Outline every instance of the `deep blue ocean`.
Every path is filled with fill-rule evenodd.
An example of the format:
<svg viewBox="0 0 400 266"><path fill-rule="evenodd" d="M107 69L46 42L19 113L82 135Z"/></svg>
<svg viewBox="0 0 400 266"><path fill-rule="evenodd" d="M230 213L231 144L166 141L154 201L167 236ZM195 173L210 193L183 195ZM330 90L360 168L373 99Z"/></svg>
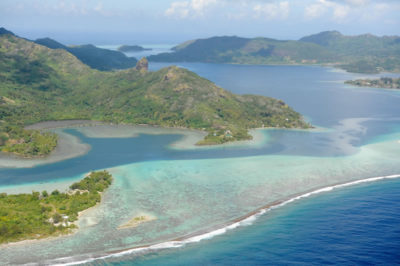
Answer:
<svg viewBox="0 0 400 266"><path fill-rule="evenodd" d="M194 244L189 244L185 247L166 250L131 258L127 257L121 261L109 262L113 265L329 265L333 264L348 265L400 265L400 179L395 179L363 184L345 188L341 188L328 193L319 194L287 205L264 214L251 225L238 228L223 235Z"/></svg>

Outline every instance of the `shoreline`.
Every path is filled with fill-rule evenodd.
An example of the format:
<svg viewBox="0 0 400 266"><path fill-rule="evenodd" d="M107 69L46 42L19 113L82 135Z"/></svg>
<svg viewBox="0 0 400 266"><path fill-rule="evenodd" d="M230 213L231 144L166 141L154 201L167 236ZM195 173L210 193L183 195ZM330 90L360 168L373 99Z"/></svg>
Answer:
<svg viewBox="0 0 400 266"><path fill-rule="evenodd" d="M187 244L196 243L225 233L238 227L250 225L258 218L268 212L274 209L279 208L296 201L307 198L311 196L332 191L338 189L366 183L370 183L380 181L400 178L400 174L395 174L391 175L365 178L342 183L338 183L324 187L313 189L300 193L294 194L279 200L277 200L258 208L246 214L219 226L214 227L209 230L196 232L161 242L138 246L132 248L128 248L110 252L105 252L105 254L97 257L91 257L87 259L78 261L71 261L72 257L55 259L50 261L58 265L77 265L115 257L121 257L130 254L145 254L152 251L158 250L162 250L181 247Z"/></svg>
<svg viewBox="0 0 400 266"><path fill-rule="evenodd" d="M93 138L124 138L135 137L140 134L158 135L167 134L181 134L183 138L170 144L169 147L173 149L206 149L218 147L238 146L258 144L260 137L257 133L258 130L285 130L302 131L306 132L309 131L313 132L326 131L326 129L318 126L312 126L309 128L295 128L273 127L261 127L248 129L249 134L253 137L253 139L247 140L239 140L227 142L220 144L196 145L197 142L203 139L207 135L206 131L184 127L173 127L145 124L133 124L123 123L117 124L109 122L105 122L88 120L55 120L36 123L26 127L26 129L32 129L43 130L69 128L79 128L78 131L88 137ZM124 127L132 131L128 133L124 132L115 134L115 132L107 133L92 132L89 130L85 130L85 128L100 127L111 127L114 129L123 129Z"/></svg>
<svg viewBox="0 0 400 266"><path fill-rule="evenodd" d="M155 135L164 134L182 134L184 139L177 142L182 141L187 138L192 139L197 142L207 134L202 131L178 127L174 128L151 125L143 125L117 124L98 121L86 120L54 120L52 121L45 121L26 126L25 129L44 130L53 130L59 137L59 142L55 149L47 156L41 157L24 158L13 154L0 152L0 168L31 168L40 165L58 162L78 157L87 154L91 149L90 145L84 143L76 136L63 132L63 129L71 128L75 128L84 135L87 135L80 129L89 128L94 128L100 126L107 126L119 129L126 127L130 129L131 133L128 135L118 136L121 137L135 137L139 134L151 134ZM102 137L115 138L115 135L111 134L104 136L93 136L89 134L89 137ZM155 129L160 131L158 132L150 132ZM191 133L197 134L198 136L193 137ZM166 132L169 131L173 131L176 130L176 132Z"/></svg>
<svg viewBox="0 0 400 266"><path fill-rule="evenodd" d="M75 228L71 228L70 227L69 232L61 233L57 234L59 235L51 235L46 237L35 239L26 239L0 244L0 249L19 245L28 245L32 243L38 243L51 240L58 239L64 237L69 237L75 234L80 230L79 226L79 222L81 222L81 218L90 211L100 206L103 201L104 197L103 196L104 192L96 192L100 194L101 198L100 202L97 202L95 205L88 208L79 212L78 211L77 220L75 221L70 223L77 227ZM88 176L89 176L91 172L87 172L89 173L84 174L83 179Z"/></svg>
<svg viewBox="0 0 400 266"><path fill-rule="evenodd" d="M39 165L53 163L77 157L84 155L90 151L91 146L83 142L75 136L64 132L60 129L54 128L54 131L59 137L58 143L55 149L48 155L44 157L34 158L25 158L21 157L11 154L0 152L0 168L31 168Z"/></svg>
<svg viewBox="0 0 400 266"><path fill-rule="evenodd" d="M260 145L266 141L266 137L258 132L260 130L277 129L307 131L318 131L318 127L306 129L296 128L278 128L270 127L249 129L249 134L254 138L250 140L240 140L214 145L196 145L197 142L203 139L207 134L207 132L199 130L182 127L167 127L155 125L140 124L136 125L130 124L117 124L98 121L86 120L55 120L36 123L25 127L26 129L45 130L53 130L59 137L59 142L55 149L48 155L43 157L24 158L11 154L0 152L0 168L30 168L39 165L52 163L74 158L84 155L90 151L91 147L87 144L82 142L78 137L64 132L63 129L74 128L81 133L90 138L125 138L136 137L141 134L157 135L170 134L177 134L182 135L182 138L168 145L168 148L177 150L198 149L209 149L231 147L238 147L248 145L255 146ZM103 130L92 131L92 128L103 127Z"/></svg>
<svg viewBox="0 0 400 266"><path fill-rule="evenodd" d="M215 64L233 65L254 66L296 66L313 67L317 67L330 68L334 70L338 70L338 71L352 74L371 75L378 75L386 73L393 74L400 74L400 72L398 71L390 71L386 70L376 73L354 72L348 71L345 69L340 67L341 63L308 63L310 64L302 63L289 63L285 62L279 63L253 64L247 63L233 63L235 62L227 63L208 62L194 61L195 62L187 61L177 61L179 62L173 61L169 62L157 61L151 61L151 60L148 62L157 63L171 64L188 63L192 63Z"/></svg>
<svg viewBox="0 0 400 266"><path fill-rule="evenodd" d="M11 242L0 244L0 249L14 246L23 245L28 245L32 243L38 243L51 240L58 239L65 237L69 237L77 233L80 229L78 226L79 222L80 222L79 219L88 212L99 206L102 203L100 202L95 205L78 213L78 217L76 221L70 223L73 224L78 227L70 229L70 232L65 233L61 233L58 235L53 235L46 237L35 239L26 239L18 241ZM103 193L98 192L101 194Z"/></svg>

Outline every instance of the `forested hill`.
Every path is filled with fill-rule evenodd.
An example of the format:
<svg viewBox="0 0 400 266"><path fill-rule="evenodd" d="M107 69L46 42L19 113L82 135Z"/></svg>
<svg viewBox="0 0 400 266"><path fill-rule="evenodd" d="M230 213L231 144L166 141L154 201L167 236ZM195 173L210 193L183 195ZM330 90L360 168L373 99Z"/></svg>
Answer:
<svg viewBox="0 0 400 266"><path fill-rule="evenodd" d="M128 57L124 54L122 52L99 48L93 45L85 45L67 46L60 43L52 39L48 38L43 38L33 41L36 43L47 47L53 49L63 49L69 52L77 57L78 59L92 68L105 71L116 69L125 69L130 68L135 66L137 62L137 58ZM18 37L12 32L4 28L0 28L0 36L4 34L12 35Z"/></svg>
<svg viewBox="0 0 400 266"><path fill-rule="evenodd" d="M92 68L105 71L116 69L125 69L130 68L135 66L138 60L132 57L127 57L123 52L99 48L95 46L90 44L84 45L66 46L56 41L49 38L43 38L35 40L36 43L47 47L53 49L63 49L69 52L74 55L80 60Z"/></svg>
<svg viewBox="0 0 400 266"><path fill-rule="evenodd" d="M352 72L375 73L382 71L400 72L400 37L396 36L389 36L379 37L369 34L354 36L346 36L336 31L329 31L305 37L297 41L293 40L278 40L267 38L255 38L251 39L232 36L216 37L205 39L199 39L186 42L173 48L174 52L155 55L149 57L149 61L182 62L180 61L193 62L226 63L243 64L324 64L337 66Z"/></svg>
<svg viewBox="0 0 400 266"><path fill-rule="evenodd" d="M207 131L209 134L203 143L214 144L250 138L247 132L249 128L264 127L290 127L306 128L310 126L302 120L301 115L294 111L282 101L266 97L246 95L242 96L232 94L190 71L172 66L153 72L147 71L147 60L143 59L138 63L138 67L125 70L108 72L95 70L82 63L75 56L63 49L50 49L46 47L10 34L2 34L0 38L0 80L2 85L0 89L0 144L6 151L29 155L46 154L49 150L44 139L34 145L35 138L31 137L33 133L26 134L21 129L24 125L47 120L82 119L98 120L119 123L159 125L163 126L193 128Z"/></svg>

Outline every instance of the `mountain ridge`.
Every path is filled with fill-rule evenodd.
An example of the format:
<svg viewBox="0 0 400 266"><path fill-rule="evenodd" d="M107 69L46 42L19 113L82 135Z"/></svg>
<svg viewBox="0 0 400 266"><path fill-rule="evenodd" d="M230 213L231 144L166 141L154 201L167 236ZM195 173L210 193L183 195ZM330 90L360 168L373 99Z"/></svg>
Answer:
<svg viewBox="0 0 400 266"><path fill-rule="evenodd" d="M400 72L400 36L386 36L380 37L369 34L346 36L337 31L326 31L316 34L306 36L297 40L279 40L261 37L253 38L246 38L235 36L216 36L208 38L187 41L174 47L172 53L164 53L150 56L148 61L163 62L196 62L217 63L250 64L266 65L271 64L284 64L303 65L318 64L339 67L350 72L371 73L378 73L382 71Z"/></svg>
<svg viewBox="0 0 400 266"><path fill-rule="evenodd" d="M63 49L69 52L74 55L80 60L84 63L91 67L99 70L106 71L116 69L125 69L130 68L135 66L137 62L137 59L132 57L128 57L120 51L116 51L100 48L97 47L91 44L82 45L68 46L62 44L50 38L46 37L47 38L41 38L34 41L36 43L47 47L51 49Z"/></svg>

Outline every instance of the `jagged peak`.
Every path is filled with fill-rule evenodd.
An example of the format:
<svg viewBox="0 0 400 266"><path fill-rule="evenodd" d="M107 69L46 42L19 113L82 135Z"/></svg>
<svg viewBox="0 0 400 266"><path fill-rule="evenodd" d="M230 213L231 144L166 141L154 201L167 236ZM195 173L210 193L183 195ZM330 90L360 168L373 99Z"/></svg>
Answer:
<svg viewBox="0 0 400 266"><path fill-rule="evenodd" d="M138 61L136 65L136 69L139 71L143 71L147 72L148 70L148 61L146 57L144 57L142 58Z"/></svg>

